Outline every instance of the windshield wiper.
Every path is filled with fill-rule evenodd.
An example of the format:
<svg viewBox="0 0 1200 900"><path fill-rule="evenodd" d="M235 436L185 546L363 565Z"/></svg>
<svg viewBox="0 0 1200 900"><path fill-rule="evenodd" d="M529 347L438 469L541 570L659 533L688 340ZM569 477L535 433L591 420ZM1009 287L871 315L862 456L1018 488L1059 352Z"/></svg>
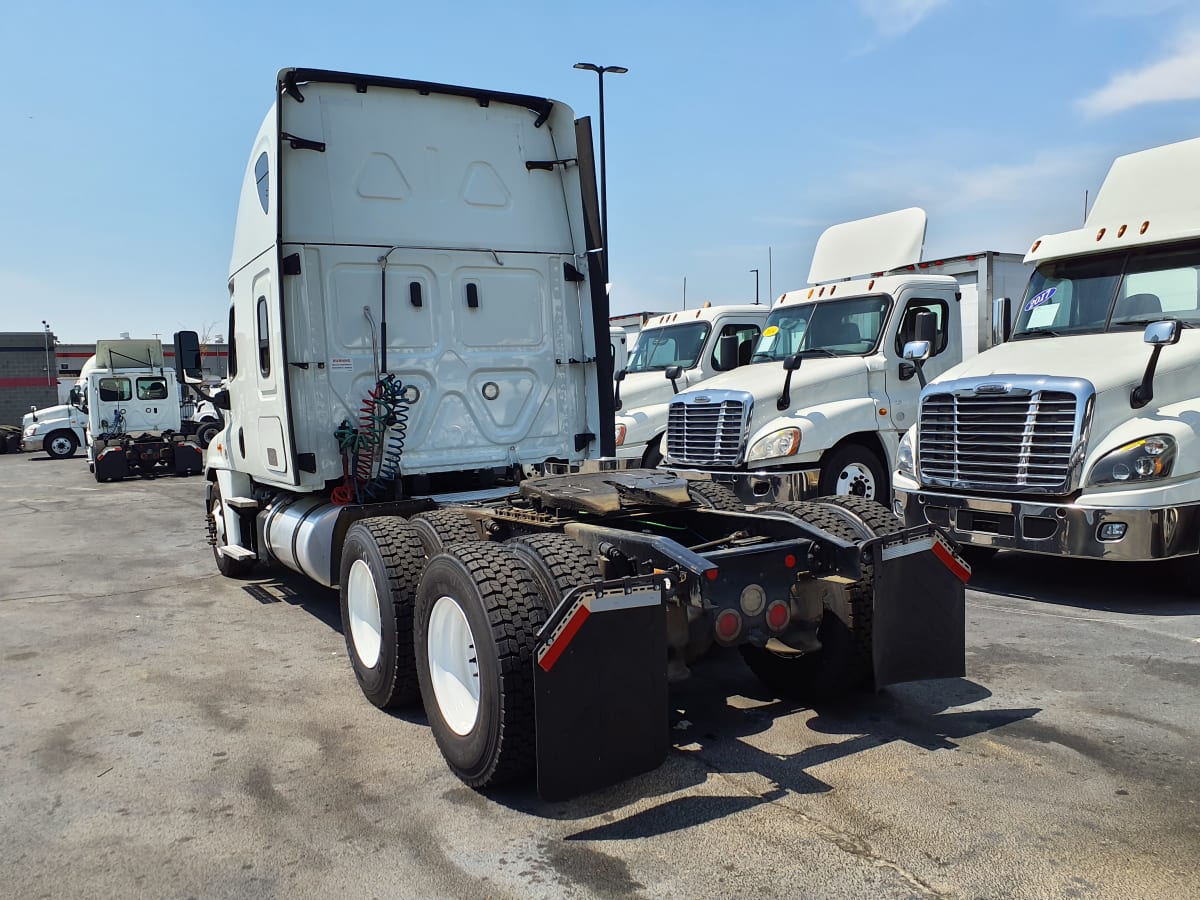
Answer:
<svg viewBox="0 0 1200 900"><path fill-rule="evenodd" d="M1017 333L1014 337L1022 337L1032 335L1045 335L1057 337L1063 336L1063 332L1058 331L1047 327L1034 327Z"/></svg>
<svg viewBox="0 0 1200 900"><path fill-rule="evenodd" d="M802 356L808 354L823 353L832 358L838 358L840 355L826 348L822 347L817 347L815 348L808 348L800 352Z"/></svg>
<svg viewBox="0 0 1200 900"><path fill-rule="evenodd" d="M1111 322L1111 326L1145 326L1163 321L1171 321L1171 316L1161 316L1157 317L1143 317L1132 319L1123 319ZM1182 319L1177 319L1181 327L1189 329L1196 326Z"/></svg>

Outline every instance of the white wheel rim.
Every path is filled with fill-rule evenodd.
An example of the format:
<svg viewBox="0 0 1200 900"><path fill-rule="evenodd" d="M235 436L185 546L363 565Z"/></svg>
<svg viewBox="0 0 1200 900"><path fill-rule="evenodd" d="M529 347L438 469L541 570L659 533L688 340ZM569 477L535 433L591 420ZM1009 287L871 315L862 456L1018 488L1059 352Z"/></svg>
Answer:
<svg viewBox="0 0 1200 900"><path fill-rule="evenodd" d="M51 446L54 452L60 454L68 453L71 448L71 443L68 438L58 437L51 442Z"/></svg>
<svg viewBox="0 0 1200 900"><path fill-rule="evenodd" d="M220 500L215 500L212 507L211 513L214 523L214 529L218 542L218 547L227 543L225 527L222 506Z"/></svg>
<svg viewBox="0 0 1200 900"><path fill-rule="evenodd" d="M875 499L876 493L876 485L874 477L866 465L857 462L846 465L839 474L835 489L835 495L852 495L861 496L867 499Z"/></svg>
<svg viewBox="0 0 1200 900"><path fill-rule="evenodd" d="M352 564L347 581L347 597L351 638L356 654L363 665L369 669L375 667L379 660L382 643L381 622L378 594L370 568L364 560L358 559Z"/></svg>
<svg viewBox="0 0 1200 900"><path fill-rule="evenodd" d="M428 626L427 649L431 682L438 707L443 719L453 732L459 735L466 735L472 730L478 717L480 692L480 680L478 660L473 633L463 611L454 599L448 596L441 596L434 605Z"/></svg>

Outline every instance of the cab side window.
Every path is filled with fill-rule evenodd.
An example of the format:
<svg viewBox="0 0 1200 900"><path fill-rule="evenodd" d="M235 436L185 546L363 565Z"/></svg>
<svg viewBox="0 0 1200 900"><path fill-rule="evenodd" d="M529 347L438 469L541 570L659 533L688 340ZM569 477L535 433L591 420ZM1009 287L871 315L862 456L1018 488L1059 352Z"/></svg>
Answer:
<svg viewBox="0 0 1200 900"><path fill-rule="evenodd" d="M161 378L138 378L136 382L137 390L137 395L139 400L159 400L166 399L167 395L167 386L165 380Z"/></svg>
<svg viewBox="0 0 1200 900"><path fill-rule="evenodd" d="M711 362L713 369L717 371L728 371L750 362L760 331L759 326L755 324L739 323L729 323L722 327L712 353ZM732 336L738 338L731 355L727 357L722 354L722 346L729 343L721 339Z"/></svg>
<svg viewBox="0 0 1200 900"><path fill-rule="evenodd" d="M935 343L930 355L935 356L944 351L948 342L948 305L945 300L917 298L909 301L896 335L895 350L897 356L902 355L904 345L910 341L915 340L917 314L926 310L934 315L937 327Z"/></svg>
<svg viewBox="0 0 1200 900"><path fill-rule="evenodd" d="M131 381L126 378L101 378L98 385L100 400L108 402L120 402L130 400L132 396Z"/></svg>

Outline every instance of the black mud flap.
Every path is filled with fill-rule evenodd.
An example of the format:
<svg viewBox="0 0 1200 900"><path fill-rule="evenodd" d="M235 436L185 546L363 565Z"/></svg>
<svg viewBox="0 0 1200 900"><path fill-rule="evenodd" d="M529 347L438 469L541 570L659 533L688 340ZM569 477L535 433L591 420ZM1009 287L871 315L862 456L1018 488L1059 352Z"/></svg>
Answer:
<svg viewBox="0 0 1200 900"><path fill-rule="evenodd" d="M96 456L94 465L95 469L94 475L98 478L108 478L121 479L129 475L129 469L124 450L118 446L104 448Z"/></svg>
<svg viewBox="0 0 1200 900"><path fill-rule="evenodd" d="M661 592L656 585L635 590L586 588L569 593L540 632L534 671L538 791L545 800L561 800L614 784L662 765L669 748L666 619Z"/></svg>
<svg viewBox="0 0 1200 900"><path fill-rule="evenodd" d="M876 686L919 680L964 676L965 670L965 585L971 574L970 566L958 556L952 544L933 526L920 526L873 541L874 585L873 652Z"/></svg>
<svg viewBox="0 0 1200 900"><path fill-rule="evenodd" d="M196 444L189 442L180 442L173 446L175 475L188 475L197 474L203 471L204 461L203 451Z"/></svg>

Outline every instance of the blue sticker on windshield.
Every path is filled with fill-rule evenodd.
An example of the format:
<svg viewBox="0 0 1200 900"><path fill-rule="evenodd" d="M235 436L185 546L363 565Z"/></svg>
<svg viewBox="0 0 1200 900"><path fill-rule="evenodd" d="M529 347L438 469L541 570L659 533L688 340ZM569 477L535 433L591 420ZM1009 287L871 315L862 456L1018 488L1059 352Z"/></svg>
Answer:
<svg viewBox="0 0 1200 900"><path fill-rule="evenodd" d="M1025 305L1024 310L1028 312L1045 303L1051 299L1056 291L1056 287L1051 287L1042 291L1030 299Z"/></svg>

